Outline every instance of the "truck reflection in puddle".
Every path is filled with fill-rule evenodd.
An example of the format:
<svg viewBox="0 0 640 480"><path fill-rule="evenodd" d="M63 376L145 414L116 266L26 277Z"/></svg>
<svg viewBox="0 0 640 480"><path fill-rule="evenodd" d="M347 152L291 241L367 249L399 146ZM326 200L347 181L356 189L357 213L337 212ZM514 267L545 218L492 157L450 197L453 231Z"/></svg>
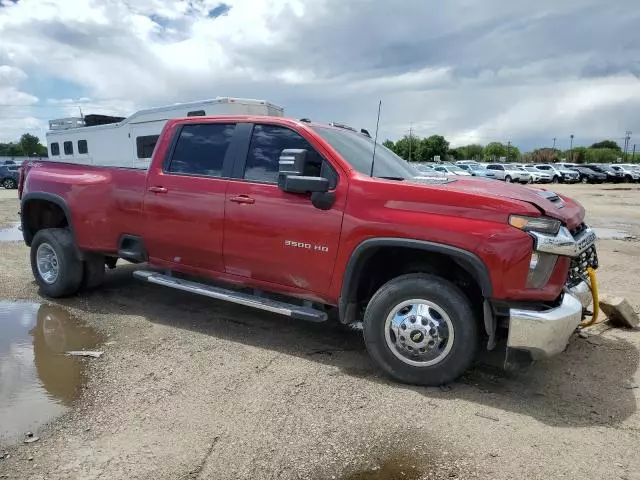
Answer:
<svg viewBox="0 0 640 480"><path fill-rule="evenodd" d="M88 360L67 356L65 352L71 350L93 349L102 342L101 336L60 307L27 302L0 302L0 445L21 439L25 432L36 429L41 425L64 413L81 392L81 387L85 379L84 366Z"/></svg>

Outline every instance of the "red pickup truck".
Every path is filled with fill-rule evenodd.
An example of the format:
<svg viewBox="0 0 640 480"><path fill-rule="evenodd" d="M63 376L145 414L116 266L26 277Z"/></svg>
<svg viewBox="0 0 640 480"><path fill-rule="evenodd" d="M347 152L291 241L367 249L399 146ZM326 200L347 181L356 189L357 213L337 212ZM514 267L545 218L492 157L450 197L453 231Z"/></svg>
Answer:
<svg viewBox="0 0 640 480"><path fill-rule="evenodd" d="M375 144L366 131L274 117L223 116L170 119L160 136L148 171L47 162L26 163L22 169L19 190L23 238L31 249L32 271L44 295L57 298L100 285L106 266L113 268L118 258L141 264L134 276L149 282L310 321L361 322L368 351L381 368L401 382L435 385L453 380L471 365L480 348L494 348L497 340L506 339L508 365L550 356L562 352L591 300L585 274L587 267L597 267L594 232L583 223L584 209L577 202L549 191L470 177L427 178L385 147Z"/></svg>

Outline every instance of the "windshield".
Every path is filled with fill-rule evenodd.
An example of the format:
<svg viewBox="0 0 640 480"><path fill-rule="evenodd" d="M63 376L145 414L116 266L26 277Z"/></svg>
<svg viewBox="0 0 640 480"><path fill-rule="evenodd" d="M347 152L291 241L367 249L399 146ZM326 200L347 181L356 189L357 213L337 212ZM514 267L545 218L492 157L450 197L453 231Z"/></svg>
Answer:
<svg viewBox="0 0 640 480"><path fill-rule="evenodd" d="M430 173L435 171L432 167L427 165L421 164L417 164L416 163L415 168L422 172L426 172ZM376 151L376 155L377 157L377 153Z"/></svg>
<svg viewBox="0 0 640 480"><path fill-rule="evenodd" d="M374 148L374 140L362 134L336 128L315 126L311 127L338 152L354 169L363 174L370 175ZM375 150L375 162L373 176L404 179L408 179L421 174L416 168L384 146L378 143Z"/></svg>
<svg viewBox="0 0 640 480"><path fill-rule="evenodd" d="M526 169L526 170L531 172L535 172L539 171L536 167L530 166L524 168Z"/></svg>
<svg viewBox="0 0 640 480"><path fill-rule="evenodd" d="M451 166L446 166L447 169L452 172L464 172L465 170L455 165L449 165Z"/></svg>

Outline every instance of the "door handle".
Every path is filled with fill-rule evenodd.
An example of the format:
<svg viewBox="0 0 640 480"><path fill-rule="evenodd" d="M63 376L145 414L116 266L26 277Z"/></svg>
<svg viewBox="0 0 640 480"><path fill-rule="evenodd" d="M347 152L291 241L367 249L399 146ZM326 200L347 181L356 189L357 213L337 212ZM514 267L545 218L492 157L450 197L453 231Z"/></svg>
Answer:
<svg viewBox="0 0 640 480"><path fill-rule="evenodd" d="M164 187L158 186L152 186L147 188L149 192L158 193L167 193L168 191L168 189Z"/></svg>
<svg viewBox="0 0 640 480"><path fill-rule="evenodd" d="M245 195L237 195L239 196L232 197L231 196L230 201L235 203L242 204L253 204L255 203L255 199Z"/></svg>

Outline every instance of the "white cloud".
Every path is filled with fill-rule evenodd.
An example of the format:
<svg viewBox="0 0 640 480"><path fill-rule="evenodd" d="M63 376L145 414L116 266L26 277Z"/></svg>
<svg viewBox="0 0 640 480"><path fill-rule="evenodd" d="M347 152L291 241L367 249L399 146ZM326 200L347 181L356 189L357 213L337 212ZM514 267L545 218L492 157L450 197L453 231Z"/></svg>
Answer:
<svg viewBox="0 0 640 480"><path fill-rule="evenodd" d="M216 0L112 0L105 2L98 0L31 0L0 8L0 63L12 69L6 73L0 69L0 87L5 76L12 78L0 102L38 103L39 92L19 90L31 77L53 78L78 85L77 92L62 92L46 104L53 109L31 108L10 132L43 120L43 114L75 114L78 104L101 113L127 114L138 108L219 96L241 96L266 99L285 106L287 114L323 120L339 120L372 130L379 98L384 101L380 137L395 137L405 134L411 123L418 134L443 133L456 143L512 140L529 146L574 133L584 141L617 135L627 128L638 130L640 37L635 34L640 14L632 0L604 3L597 0L541 0L534 6L529 2L454 0L448 2L408 0L389 2L366 0L347 2L335 0L225 0L230 8L225 15L212 19L207 14L222 3Z"/></svg>

